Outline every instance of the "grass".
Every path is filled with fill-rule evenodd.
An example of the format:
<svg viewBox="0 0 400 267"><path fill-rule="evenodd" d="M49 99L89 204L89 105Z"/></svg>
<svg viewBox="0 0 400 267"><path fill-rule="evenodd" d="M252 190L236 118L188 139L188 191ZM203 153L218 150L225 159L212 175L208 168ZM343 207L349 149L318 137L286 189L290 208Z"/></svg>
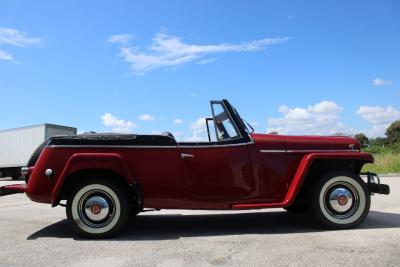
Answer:
<svg viewBox="0 0 400 267"><path fill-rule="evenodd" d="M394 146L383 147L385 146L374 146L367 148L363 149L363 151L368 152L373 154L375 161L373 164L365 164L362 170L364 172L369 171L379 173L400 173L400 145L398 144Z"/></svg>

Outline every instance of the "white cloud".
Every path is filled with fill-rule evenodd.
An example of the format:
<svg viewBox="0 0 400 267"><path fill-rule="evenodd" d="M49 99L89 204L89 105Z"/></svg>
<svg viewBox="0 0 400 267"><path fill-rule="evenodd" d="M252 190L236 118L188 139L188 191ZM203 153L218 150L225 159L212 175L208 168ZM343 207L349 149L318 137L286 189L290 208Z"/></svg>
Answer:
<svg viewBox="0 0 400 267"><path fill-rule="evenodd" d="M0 45L7 45L14 46L22 48L27 46L30 45L37 45L42 43L42 39L34 37L30 37L24 32L19 31L15 29L7 28L1 28L0 26ZM9 52L2 50L0 50L0 60L4 60L13 61L15 62L13 55L12 56Z"/></svg>
<svg viewBox="0 0 400 267"><path fill-rule="evenodd" d="M144 115L140 115L139 118L140 120L145 121L154 121L155 119L154 117L148 114L142 114Z"/></svg>
<svg viewBox="0 0 400 267"><path fill-rule="evenodd" d="M289 107L285 106L287 105L283 105L279 107L278 110L279 112L285 114L289 113L290 110Z"/></svg>
<svg viewBox="0 0 400 267"><path fill-rule="evenodd" d="M208 140L206 136L207 129L206 128L206 123L205 118L199 118L198 120L192 123L190 128L192 132L192 136L187 138L186 137L186 141L191 142L206 141Z"/></svg>
<svg viewBox="0 0 400 267"><path fill-rule="evenodd" d="M295 108L291 109L286 106L279 106L278 111L284 115L280 118L271 118L267 120L268 127L267 132L273 132L275 131L281 134L302 134L325 135L335 134L339 132L349 134L355 131L345 126L339 120L341 111L344 109L332 101L323 101L313 106L309 106L306 108Z"/></svg>
<svg viewBox="0 0 400 267"><path fill-rule="evenodd" d="M172 121L176 124L182 124L183 122L183 120L179 118L175 119Z"/></svg>
<svg viewBox="0 0 400 267"><path fill-rule="evenodd" d="M226 43L213 45L193 45L183 42L181 37L173 36L160 32L153 37L151 45L144 50L138 47L129 45L125 38L112 36L108 39L120 44L120 48L119 54L125 62L129 63L133 73L137 75L143 75L149 71L160 68L170 68L177 67L189 62L208 63L214 59L202 59L208 55L218 53L233 52L258 51L270 45L278 44L289 40L289 37L279 38L266 38L238 44L230 44ZM116 35L119 36L126 36L124 35Z"/></svg>
<svg viewBox="0 0 400 267"><path fill-rule="evenodd" d="M200 60L196 63L199 64L201 64L202 65L210 63L216 61L216 58L211 58L209 59Z"/></svg>
<svg viewBox="0 0 400 267"><path fill-rule="evenodd" d="M14 61L14 60L13 56L9 53L5 51L1 50L0 51L0 60L5 60Z"/></svg>
<svg viewBox="0 0 400 267"><path fill-rule="evenodd" d="M135 36L131 34L117 34L109 37L108 42L113 43L118 43L124 45L128 44L129 42L135 38Z"/></svg>
<svg viewBox="0 0 400 267"><path fill-rule="evenodd" d="M371 137L381 137L385 135L385 132L388 126L393 122L400 119L400 111L391 106L384 107L376 106L360 106L356 113L362 117L365 120L372 124L372 128L369 131L368 135Z"/></svg>
<svg viewBox="0 0 400 267"><path fill-rule="evenodd" d="M376 78L374 79L373 80L373 85L376 86L385 86L392 85L393 81L392 83L392 80L385 80L381 78Z"/></svg>
<svg viewBox="0 0 400 267"><path fill-rule="evenodd" d="M9 28L0 28L0 44L6 44L14 46L23 47L27 46L28 45L34 45L42 43L42 39L34 37L30 37L24 32Z"/></svg>
<svg viewBox="0 0 400 267"><path fill-rule="evenodd" d="M132 128L136 127L135 126L135 124L133 122L124 120L117 117L116 117L110 113L105 113L101 118L104 126L109 127L111 127L113 132L122 133L127 133L131 132Z"/></svg>

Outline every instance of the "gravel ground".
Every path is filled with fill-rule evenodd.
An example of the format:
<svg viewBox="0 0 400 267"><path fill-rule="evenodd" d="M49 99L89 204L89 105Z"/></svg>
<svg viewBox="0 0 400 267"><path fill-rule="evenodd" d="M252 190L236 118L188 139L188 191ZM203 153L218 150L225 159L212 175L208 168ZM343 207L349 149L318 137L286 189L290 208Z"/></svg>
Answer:
<svg viewBox="0 0 400 267"><path fill-rule="evenodd" d="M65 219L65 211L63 207L52 208L48 205L31 202L22 194L0 197L0 266L166 266L212 266L216 265L233 266L272 266L276 265L293 266L303 265L326 266L350 265L355 266L400 266L400 194L400 177L383 177L382 182L390 185L392 193L388 196L376 195L372 197L371 211L365 222L356 229L341 231L326 231L313 224L307 216L290 214L281 209L233 212L220 212L173 210L141 213L117 238L106 240L81 240L74 237ZM16 182L12 181L0 181L0 186Z"/></svg>

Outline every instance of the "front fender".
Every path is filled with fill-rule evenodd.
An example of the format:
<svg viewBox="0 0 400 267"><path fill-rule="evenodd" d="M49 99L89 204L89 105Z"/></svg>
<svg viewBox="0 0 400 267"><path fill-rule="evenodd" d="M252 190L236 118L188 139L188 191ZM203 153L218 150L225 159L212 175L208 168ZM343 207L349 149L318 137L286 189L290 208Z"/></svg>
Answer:
<svg viewBox="0 0 400 267"><path fill-rule="evenodd" d="M301 161L294 176L291 184L286 195L284 202L286 203L285 206L291 205L294 201L305 179L312 164L316 160L322 159L333 160L357 160L362 161L366 163L373 163L374 159L372 155L368 153L363 152L347 153L312 153L304 156Z"/></svg>
<svg viewBox="0 0 400 267"><path fill-rule="evenodd" d="M297 169L283 201L278 203L267 203L245 204L237 204L232 206L233 209L248 209L265 208L284 207L289 206L293 203L303 184L304 180L307 175L310 168L312 164L315 160L323 159L342 160L358 160L362 161L366 163L373 163L374 159L372 155L368 153L362 152L351 152L353 153L346 152L338 153L313 153L307 154L303 156Z"/></svg>
<svg viewBox="0 0 400 267"><path fill-rule="evenodd" d="M72 174L82 170L91 169L104 169L113 171L124 177L129 184L133 183L134 178L125 161L121 155L116 153L75 153L68 159L67 163L62 171L52 192L52 198L51 202L52 206L57 205L59 195L67 177Z"/></svg>

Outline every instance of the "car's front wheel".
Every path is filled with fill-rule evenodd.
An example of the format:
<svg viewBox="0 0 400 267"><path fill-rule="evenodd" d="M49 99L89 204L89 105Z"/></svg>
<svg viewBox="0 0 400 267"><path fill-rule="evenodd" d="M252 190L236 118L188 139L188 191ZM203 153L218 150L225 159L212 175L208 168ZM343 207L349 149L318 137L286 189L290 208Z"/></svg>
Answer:
<svg viewBox="0 0 400 267"><path fill-rule="evenodd" d="M79 236L91 238L103 238L112 236L125 225L129 218L130 211L128 198L125 192L118 185L107 180L97 180L91 179L79 185L71 193L67 201L66 211L68 220L73 229Z"/></svg>
<svg viewBox="0 0 400 267"><path fill-rule="evenodd" d="M311 203L311 211L316 219L324 225L330 228L341 229L345 229L354 227L362 223L368 214L370 206L370 194L368 189L364 182L359 176L349 172L333 172L322 177L315 185L312 196Z"/></svg>

